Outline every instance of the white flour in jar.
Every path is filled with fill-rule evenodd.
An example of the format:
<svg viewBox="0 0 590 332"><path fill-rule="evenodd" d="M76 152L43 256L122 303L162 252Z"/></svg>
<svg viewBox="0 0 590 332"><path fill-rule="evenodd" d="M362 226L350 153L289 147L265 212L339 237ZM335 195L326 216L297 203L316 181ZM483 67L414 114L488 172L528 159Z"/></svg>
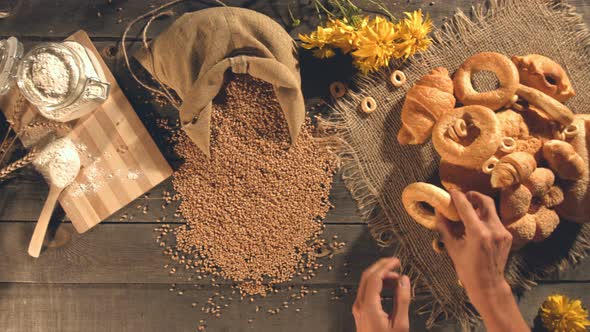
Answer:
<svg viewBox="0 0 590 332"><path fill-rule="evenodd" d="M54 105L64 102L72 92L78 83L79 73L75 60L66 52L60 49L52 48L45 51L31 55L29 61L25 62L23 82L25 89L34 96L34 98L46 105Z"/></svg>
<svg viewBox="0 0 590 332"><path fill-rule="evenodd" d="M79 172L81 165L80 158L75 144L68 138L62 138L51 143L40 153L33 163L36 168L42 173L49 183L59 188L64 188L73 182Z"/></svg>
<svg viewBox="0 0 590 332"><path fill-rule="evenodd" d="M80 81L81 75L88 79L92 78L104 82L104 75L99 75L90 57L91 56L84 46L74 41L65 41L62 45L66 48L49 47L27 57L27 61L24 62L23 75L19 84L35 101L42 115L49 119L62 122L71 120L96 108L97 102L88 99L88 95L96 95L102 91L94 86L77 86L85 83ZM54 106L63 104L65 105L58 108ZM79 89L87 88L83 91ZM76 116L73 114L81 114Z"/></svg>

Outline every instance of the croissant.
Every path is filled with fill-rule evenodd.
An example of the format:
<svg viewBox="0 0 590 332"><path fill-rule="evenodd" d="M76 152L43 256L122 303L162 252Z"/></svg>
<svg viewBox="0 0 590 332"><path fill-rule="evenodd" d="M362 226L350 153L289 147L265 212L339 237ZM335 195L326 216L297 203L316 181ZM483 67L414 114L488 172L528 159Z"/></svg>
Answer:
<svg viewBox="0 0 590 332"><path fill-rule="evenodd" d="M563 203L556 207L557 212L562 218L572 222L583 223L590 222L590 176L588 166L590 151L588 148L588 141L590 138L590 116L586 115L577 115L574 124L578 127L579 133L569 141L577 154L584 162L585 170L581 177L575 181L563 181L564 199Z"/></svg>
<svg viewBox="0 0 590 332"><path fill-rule="evenodd" d="M491 175L491 183L493 188L503 188L515 184L521 183L529 177L537 167L536 161L533 155L525 152L514 152L503 157L497 165L493 169Z"/></svg>
<svg viewBox="0 0 590 332"><path fill-rule="evenodd" d="M586 165L583 159L578 154L570 143L559 140L550 140L543 145L543 155L552 170L556 173L559 178L566 180L577 180L581 178L586 170Z"/></svg>
<svg viewBox="0 0 590 332"><path fill-rule="evenodd" d="M456 101L453 95L453 83L446 68L439 67L434 69L428 74L419 79L408 92L402 108L401 115L402 126L398 133L397 139L400 144L421 144L425 142L431 134L433 126L439 117L445 112L453 109Z"/></svg>
<svg viewBox="0 0 590 332"><path fill-rule="evenodd" d="M515 64L519 72L520 82L523 84L541 91L560 102L564 102L575 95L573 87L564 69L556 62L544 56L537 54L532 54L524 56L513 56L512 60Z"/></svg>

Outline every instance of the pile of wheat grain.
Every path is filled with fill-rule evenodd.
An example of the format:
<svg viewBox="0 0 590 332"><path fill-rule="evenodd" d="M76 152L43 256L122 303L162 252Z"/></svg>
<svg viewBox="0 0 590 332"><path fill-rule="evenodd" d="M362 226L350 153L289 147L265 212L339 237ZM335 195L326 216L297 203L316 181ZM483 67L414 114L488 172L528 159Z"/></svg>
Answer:
<svg viewBox="0 0 590 332"><path fill-rule="evenodd" d="M266 294L272 285L290 280L296 275L313 274L314 252L322 243L319 237L323 229L322 221L331 206L328 200L333 176L337 166L337 160L333 153L320 146L314 138L312 125L308 121L294 146L290 146L287 126L271 85L245 75L237 75L230 81L214 104L212 117L211 156L209 161L183 133L177 134L175 151L185 161L174 175L173 184L181 200L179 210L187 224L175 229L176 245L167 250L173 259L202 273L223 277L236 283L244 294Z"/></svg>

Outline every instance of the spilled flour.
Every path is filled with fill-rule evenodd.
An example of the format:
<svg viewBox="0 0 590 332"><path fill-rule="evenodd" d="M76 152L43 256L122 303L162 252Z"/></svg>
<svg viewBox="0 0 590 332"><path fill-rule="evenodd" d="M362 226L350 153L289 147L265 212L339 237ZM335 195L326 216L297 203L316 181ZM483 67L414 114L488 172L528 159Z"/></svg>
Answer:
<svg viewBox="0 0 590 332"><path fill-rule="evenodd" d="M74 181L80 169L81 163L76 146L69 138L62 138L51 143L45 148L33 162L34 166L42 173L49 183L59 188L65 188Z"/></svg>

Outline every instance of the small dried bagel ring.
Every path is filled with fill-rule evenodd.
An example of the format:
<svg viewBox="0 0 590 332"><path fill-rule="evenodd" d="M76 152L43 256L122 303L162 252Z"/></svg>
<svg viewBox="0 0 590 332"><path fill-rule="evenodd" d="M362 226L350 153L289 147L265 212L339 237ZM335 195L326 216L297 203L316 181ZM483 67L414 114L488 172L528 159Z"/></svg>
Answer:
<svg viewBox="0 0 590 332"><path fill-rule="evenodd" d="M399 70L396 70L391 74L390 79L391 83L396 87L400 87L405 84L405 83L407 79L405 73Z"/></svg>
<svg viewBox="0 0 590 332"><path fill-rule="evenodd" d="M515 151L517 147L517 143L515 139L511 137L503 137L501 141L500 150L505 153L511 153Z"/></svg>
<svg viewBox="0 0 590 332"><path fill-rule="evenodd" d="M446 249L443 242L436 238L432 240L432 246L434 252L441 254L439 253L443 253L447 250Z"/></svg>
<svg viewBox="0 0 590 332"><path fill-rule="evenodd" d="M449 112L443 113L435 125L432 132L432 141L436 150L443 159L448 162L457 165L479 169L483 163L496 153L502 138L499 120L491 109L482 106L474 105L454 109ZM455 141L450 133L458 119L464 119L467 123L468 134L466 138L460 141Z"/></svg>
<svg viewBox="0 0 590 332"><path fill-rule="evenodd" d="M362 111L367 114L371 113L376 110L377 106L377 104L376 100L372 97L365 97L361 102L360 106Z"/></svg>
<svg viewBox="0 0 590 332"><path fill-rule="evenodd" d="M499 163L499 159L493 156L487 160L482 166L482 172L485 174L491 174L496 165Z"/></svg>
<svg viewBox="0 0 590 332"><path fill-rule="evenodd" d="M575 123L574 125L573 123L569 125L563 130L563 133L566 139L572 139L578 135L579 131L579 130Z"/></svg>
<svg viewBox="0 0 590 332"><path fill-rule="evenodd" d="M421 182L417 182L409 185L405 188L402 194L402 202L408 214L420 224L429 229L434 230L436 225L436 220L435 211L437 211L450 220L456 222L460 221L457 211L452 203L450 194L443 189L427 183ZM432 209L427 208L429 205Z"/></svg>
<svg viewBox="0 0 590 332"><path fill-rule="evenodd" d="M347 90L347 88L345 84L339 81L336 81L331 83L329 87L331 96L336 99L338 99L342 97L346 94Z"/></svg>
<svg viewBox="0 0 590 332"><path fill-rule="evenodd" d="M463 105L479 105L487 107L493 110L497 110L503 107L509 103L515 94L519 84L519 74L516 65L507 57L499 53L493 52L483 52L474 55L467 59L457 70L453 79L456 97ZM472 84L472 74L481 71L490 71L495 74L499 82L499 88L495 90L484 92L479 92L475 90Z"/></svg>

